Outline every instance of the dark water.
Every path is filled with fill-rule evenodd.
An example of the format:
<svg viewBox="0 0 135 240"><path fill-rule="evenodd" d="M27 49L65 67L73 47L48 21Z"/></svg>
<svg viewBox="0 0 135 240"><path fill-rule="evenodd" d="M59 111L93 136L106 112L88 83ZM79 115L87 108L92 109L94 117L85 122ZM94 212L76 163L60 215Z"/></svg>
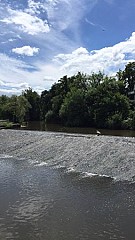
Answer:
<svg viewBox="0 0 135 240"><path fill-rule="evenodd" d="M129 138L102 136L90 136L41 132L1 130L0 133L0 240L10 239L29 240L37 239L46 240L72 240L76 239L81 240L87 239L96 240L122 239L131 240L135 240L135 185L134 181L135 171L135 138Z"/></svg>
<svg viewBox="0 0 135 240"><path fill-rule="evenodd" d="M44 122L36 121L38 122L32 121L34 122L28 122L28 123L25 129L30 130L48 131L55 132L61 132L72 133L89 134L96 134L96 129L94 128L89 128L65 127L59 124L45 124ZM103 129L99 129L101 133L101 134L105 135L116 136L135 137L135 131L131 130L115 130Z"/></svg>

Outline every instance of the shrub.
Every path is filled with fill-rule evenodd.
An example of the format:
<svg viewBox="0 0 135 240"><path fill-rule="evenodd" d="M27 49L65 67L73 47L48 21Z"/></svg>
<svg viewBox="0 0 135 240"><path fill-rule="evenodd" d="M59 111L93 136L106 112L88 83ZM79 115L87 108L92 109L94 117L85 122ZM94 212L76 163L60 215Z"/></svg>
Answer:
<svg viewBox="0 0 135 240"><path fill-rule="evenodd" d="M121 129L122 125L122 115L118 113L115 114L107 119L106 124L108 128L113 129Z"/></svg>

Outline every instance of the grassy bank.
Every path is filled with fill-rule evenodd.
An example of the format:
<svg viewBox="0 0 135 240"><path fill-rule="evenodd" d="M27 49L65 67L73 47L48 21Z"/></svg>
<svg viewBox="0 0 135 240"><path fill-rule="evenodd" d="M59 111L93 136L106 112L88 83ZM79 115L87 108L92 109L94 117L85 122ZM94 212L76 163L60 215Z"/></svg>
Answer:
<svg viewBox="0 0 135 240"><path fill-rule="evenodd" d="M4 129L3 128L7 129L12 128L10 129L20 127L20 124L18 123L14 123L7 120L0 120L0 129Z"/></svg>

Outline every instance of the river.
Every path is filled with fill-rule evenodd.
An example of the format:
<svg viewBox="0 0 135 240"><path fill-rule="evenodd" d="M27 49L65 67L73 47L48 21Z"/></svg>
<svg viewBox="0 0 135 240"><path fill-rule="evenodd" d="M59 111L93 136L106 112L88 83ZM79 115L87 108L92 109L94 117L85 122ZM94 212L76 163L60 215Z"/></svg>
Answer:
<svg viewBox="0 0 135 240"><path fill-rule="evenodd" d="M66 127L62 125L58 124L46 124L45 122L41 121L31 121L33 122L28 122L26 127L23 129L32 130L44 131L59 132L73 133L88 134L96 134L96 131L97 129L88 127ZM135 137L135 130L120 130L102 129L98 129L103 135L117 136L134 137Z"/></svg>
<svg viewBox="0 0 135 240"><path fill-rule="evenodd" d="M135 232L135 137L130 137L108 136L103 135L99 136L92 134L86 134L55 132L28 131L14 130L0 130L0 239L21 240L32 240L36 239L43 240L100 240L119 239L134 240Z"/></svg>

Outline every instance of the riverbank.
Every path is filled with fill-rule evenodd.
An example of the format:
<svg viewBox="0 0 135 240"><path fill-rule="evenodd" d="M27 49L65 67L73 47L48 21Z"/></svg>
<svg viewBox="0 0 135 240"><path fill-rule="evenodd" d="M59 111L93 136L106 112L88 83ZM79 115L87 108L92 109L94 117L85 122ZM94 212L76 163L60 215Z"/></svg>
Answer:
<svg viewBox="0 0 135 240"><path fill-rule="evenodd" d="M0 129L16 129L21 127L21 124L17 123L14 123L7 120L0 120Z"/></svg>

